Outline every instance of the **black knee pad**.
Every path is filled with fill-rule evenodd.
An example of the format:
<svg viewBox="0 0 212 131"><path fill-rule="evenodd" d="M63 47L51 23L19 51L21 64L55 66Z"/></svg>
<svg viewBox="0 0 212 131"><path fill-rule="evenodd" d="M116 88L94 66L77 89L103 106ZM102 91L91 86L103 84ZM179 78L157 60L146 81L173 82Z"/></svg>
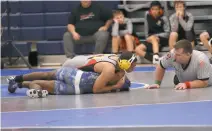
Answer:
<svg viewBox="0 0 212 131"><path fill-rule="evenodd" d="M178 78L175 74L173 81L175 85L179 84L180 83Z"/></svg>

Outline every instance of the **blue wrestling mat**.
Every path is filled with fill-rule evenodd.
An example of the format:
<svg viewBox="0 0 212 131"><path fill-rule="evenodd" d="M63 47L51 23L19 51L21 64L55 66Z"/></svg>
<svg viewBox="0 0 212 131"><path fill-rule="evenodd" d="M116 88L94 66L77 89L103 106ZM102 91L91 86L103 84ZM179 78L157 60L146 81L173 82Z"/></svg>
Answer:
<svg viewBox="0 0 212 131"><path fill-rule="evenodd" d="M162 125L160 126L169 125L199 125L205 126L212 125L212 118L208 117L212 110L212 101L206 101L204 102L193 102L181 103L159 104L142 105L126 106L115 107L95 108L73 109L44 110L38 111L8 112L2 113L2 125L5 129L5 127L32 127L73 127L80 126L85 128L91 126L99 127L104 126L102 127L113 126L143 126L147 126ZM24 115L24 119L13 119L16 118L22 118ZM178 107L183 107L183 109L181 108Z"/></svg>
<svg viewBox="0 0 212 131"><path fill-rule="evenodd" d="M117 127L124 127L126 130L121 129L121 131L132 130L134 129L127 127L145 127L156 127L154 131L169 131L163 129L159 130L158 127L182 127L187 126L192 127L192 131L196 131L194 127L208 127L212 126L212 117L211 113L212 109L212 101L210 96L206 96L211 90L205 89L206 95L201 92L205 91L203 90L175 91L173 89L167 88L152 90L144 90L145 84L137 82L132 82L131 89L134 90L127 93L113 93L92 95L69 96L67 97L53 96L41 99L33 99L26 97L26 89L17 89L16 93L12 94L8 93L6 84L1 85L1 99L2 103L1 122L1 128L8 129L14 128L16 129L25 130L19 128L42 128L35 131L42 131L47 129L41 129L44 128L65 128L80 128L84 131L89 128L101 128L98 130L103 130L108 131L107 128L111 128L117 131ZM40 71L50 71L54 69L33 69L31 70L1 70L1 76L18 75ZM143 76L142 80L146 81L150 77L145 77L146 75L151 76L156 67L137 67L134 72L140 72ZM135 74L134 78L137 77L138 73ZM88 131L98 131L93 129L92 129ZM136 131L144 130L140 128ZM187 130L182 128L177 130ZM170 81L171 77L166 81ZM167 69L171 71L173 69ZM152 129L147 131L153 131ZM204 130L197 130L202 131Z"/></svg>

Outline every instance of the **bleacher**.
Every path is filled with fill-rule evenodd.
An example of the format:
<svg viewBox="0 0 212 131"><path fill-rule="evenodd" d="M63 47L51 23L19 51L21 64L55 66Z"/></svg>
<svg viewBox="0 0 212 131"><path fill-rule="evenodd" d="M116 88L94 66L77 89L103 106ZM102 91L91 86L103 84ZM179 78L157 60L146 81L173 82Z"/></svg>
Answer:
<svg viewBox="0 0 212 131"><path fill-rule="evenodd" d="M195 23L194 22L194 27L196 35L197 42L199 43L199 37L200 33L207 29L209 28L207 27L212 27L212 2L210 1L199 2L197 1L194 2L190 1L188 2L187 0L186 5L186 10L194 15ZM134 31L140 38L141 42L145 40L144 33L144 22L145 12L148 11L150 1L128 1L124 2L123 0L122 4L118 5L118 8L124 11L126 16L132 19L134 26ZM162 1L161 3L165 10L165 15L169 17L174 11L173 2L169 1ZM197 44L196 49L204 51L207 50L202 46L198 46ZM167 52L169 48L165 48L161 51ZM143 8L138 8L141 7Z"/></svg>
<svg viewBox="0 0 212 131"><path fill-rule="evenodd" d="M71 13L71 9L79 3L79 1L9 1L10 5L11 11L10 15L12 39L14 43L21 52L26 56L27 56L31 49L30 46L32 43L36 43L37 49L39 55L64 55L63 42L63 35L67 29L68 18ZM125 6L124 1L99 1L99 3L111 9L120 9L124 11L127 17L133 20L134 27L134 31L139 37L142 42L144 39L144 17L145 13L148 9L149 5L149 1L128 1ZM187 10L192 13L195 17L195 31L198 39L199 34L203 31L212 26L212 1L205 1L203 2L186 2L187 6ZM6 8L6 3L4 0L1 4L1 11L3 14L2 23L4 34L3 32L2 41L3 43L9 39L7 33L7 17L5 12ZM94 45L87 44L83 45L76 45L75 48L76 53L79 54L91 53L94 49ZM162 3L165 7L166 13L169 17L174 10L172 2L163 1ZM18 54L10 48L5 48L2 52L2 56L18 56ZM108 53L111 51L111 41L110 39L107 48L105 52ZM129 11L140 6L140 5L144 4L144 8L134 11ZM200 50L206 50L202 46ZM167 48L162 51L168 51ZM128 7L128 11L126 10L126 6Z"/></svg>
<svg viewBox="0 0 212 131"><path fill-rule="evenodd" d="M12 39L14 43L17 47L22 52L24 56L27 56L30 51L30 46L32 43L36 43L38 54L41 55L64 55L63 43L62 38L63 40L63 35L67 30L68 19L71 14L71 10L81 2L79 1L10 1L9 3L11 10L10 17L11 33ZM7 22L7 17L6 13L4 13L7 7L7 4L4 0L1 4L1 10L3 18L2 17L3 34L1 40L3 43L10 39L8 37ZM88 44L83 45L76 45L75 50L77 54L81 54L92 53L94 49L94 45ZM99 3L104 5L111 9L116 9L116 8L120 1L101 1ZM18 56L17 52L9 48L4 48L3 53L2 51L2 56ZM111 44L109 44L105 52L110 52Z"/></svg>

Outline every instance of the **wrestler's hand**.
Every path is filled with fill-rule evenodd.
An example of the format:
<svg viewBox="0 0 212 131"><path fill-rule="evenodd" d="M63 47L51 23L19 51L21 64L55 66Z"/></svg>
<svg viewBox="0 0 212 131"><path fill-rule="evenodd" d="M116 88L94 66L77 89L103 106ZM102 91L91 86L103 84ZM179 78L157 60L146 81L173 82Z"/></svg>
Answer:
<svg viewBox="0 0 212 131"><path fill-rule="evenodd" d="M176 88L174 89L179 90L183 90L187 89L187 87L185 83L180 83L174 87Z"/></svg>
<svg viewBox="0 0 212 131"><path fill-rule="evenodd" d="M117 89L118 89L122 87L124 83L125 82L123 78L117 82L115 86L114 84L114 88Z"/></svg>
<svg viewBox="0 0 212 131"><path fill-rule="evenodd" d="M159 89L160 87L161 86L157 84L154 84L150 85L144 88L147 89Z"/></svg>
<svg viewBox="0 0 212 131"><path fill-rule="evenodd" d="M74 32L72 33L74 40L79 40L80 39L80 35L76 32Z"/></svg>

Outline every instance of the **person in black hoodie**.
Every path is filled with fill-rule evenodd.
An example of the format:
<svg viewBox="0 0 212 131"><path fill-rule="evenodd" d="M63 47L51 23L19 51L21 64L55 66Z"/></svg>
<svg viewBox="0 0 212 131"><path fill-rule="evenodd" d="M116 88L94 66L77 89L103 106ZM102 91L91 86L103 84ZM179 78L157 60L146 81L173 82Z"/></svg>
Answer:
<svg viewBox="0 0 212 131"><path fill-rule="evenodd" d="M145 22L144 27L145 25L145 33L146 41L137 47L136 50L137 55L141 56L147 59L148 60L153 62L153 64L158 64L159 60L159 54L158 54L161 48L168 45L168 40L170 29L170 27L168 19L164 14L163 7L162 7L160 2L156 1L152 1L154 2L151 2L149 11L146 13Z"/></svg>

